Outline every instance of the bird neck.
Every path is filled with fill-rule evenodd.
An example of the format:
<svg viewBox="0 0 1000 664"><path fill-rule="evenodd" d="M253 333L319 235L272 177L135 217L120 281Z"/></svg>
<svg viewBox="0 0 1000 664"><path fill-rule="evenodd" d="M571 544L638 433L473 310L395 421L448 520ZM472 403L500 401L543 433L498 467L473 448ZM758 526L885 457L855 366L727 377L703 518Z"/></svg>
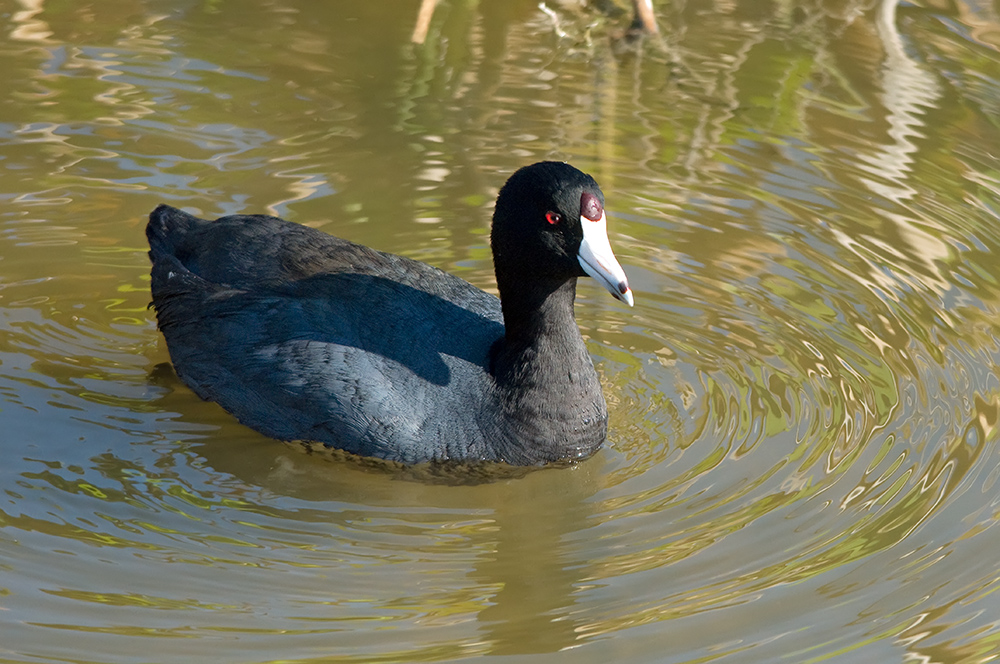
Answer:
<svg viewBox="0 0 1000 664"><path fill-rule="evenodd" d="M511 348L526 348L541 339L582 340L575 319L574 307L577 279L572 277L567 279L534 279L526 285L519 283L499 284L505 331L505 344Z"/></svg>
<svg viewBox="0 0 1000 664"><path fill-rule="evenodd" d="M530 289L511 290L501 283L501 296L506 334L493 351L493 374L500 393L502 408L511 433L504 456L511 463L539 463L561 459L583 458L593 453L603 442L606 433L607 412L599 380L574 316L576 277L558 282L533 281Z"/></svg>

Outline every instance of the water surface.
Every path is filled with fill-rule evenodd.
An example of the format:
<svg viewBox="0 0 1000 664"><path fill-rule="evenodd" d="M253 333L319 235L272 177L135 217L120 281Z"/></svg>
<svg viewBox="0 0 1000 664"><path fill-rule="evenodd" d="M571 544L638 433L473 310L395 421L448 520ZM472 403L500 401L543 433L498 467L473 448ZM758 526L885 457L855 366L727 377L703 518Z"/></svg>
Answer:
<svg viewBox="0 0 1000 664"><path fill-rule="evenodd" d="M106 2L87 4L0 0L0 459L0 660L7 662L456 662L487 655L511 662L987 662L1000 654L999 434L1000 400L1000 13L993 3L657 3L661 37L630 40L625 18L553 3L548 14L529 1L443 2L422 45L411 44L419 2ZM595 176L606 192L613 244L635 290L636 308L626 309L595 284L581 281L577 315L604 383L611 419L608 445L584 464L459 485L308 454L249 431L178 383L149 310L144 216L161 201L205 215L269 212L378 248L426 260L494 292L488 233L493 197L511 171L539 159L566 159Z"/></svg>

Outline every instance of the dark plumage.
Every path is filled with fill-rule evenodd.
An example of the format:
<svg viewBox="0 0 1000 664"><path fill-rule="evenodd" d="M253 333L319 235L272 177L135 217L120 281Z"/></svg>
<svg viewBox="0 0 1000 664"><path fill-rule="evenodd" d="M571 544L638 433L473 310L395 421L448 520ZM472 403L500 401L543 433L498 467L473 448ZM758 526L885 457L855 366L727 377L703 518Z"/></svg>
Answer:
<svg viewBox="0 0 1000 664"><path fill-rule="evenodd" d="M152 211L146 233L151 247L153 304L177 374L201 397L218 403L248 426L277 439L315 441L353 453L410 463L433 460L491 460L526 465L586 457L598 449L606 435L607 413L598 378L573 316L576 277L593 274L617 297L632 304L627 282L607 243L602 193L593 179L565 163L544 162L521 169L510 178L497 197L491 242L501 301L462 280L421 262L376 251L276 217L234 215L207 222L164 204Z"/></svg>

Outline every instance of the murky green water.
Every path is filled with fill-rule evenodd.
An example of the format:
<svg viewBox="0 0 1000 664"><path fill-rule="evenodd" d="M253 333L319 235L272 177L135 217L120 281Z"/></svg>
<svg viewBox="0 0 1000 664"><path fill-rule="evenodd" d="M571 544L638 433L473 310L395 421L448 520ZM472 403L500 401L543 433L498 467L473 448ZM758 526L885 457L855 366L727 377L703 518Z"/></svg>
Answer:
<svg viewBox="0 0 1000 664"><path fill-rule="evenodd" d="M552 3L558 25L532 1L445 2L437 8L423 47L410 44L419 2L0 2L0 662L441 662L491 655L513 662L987 662L1000 658L1000 450L1000 10L995 3L656 2L663 40L618 40L625 23ZM567 159L597 177L607 197L613 243L636 291L636 309L626 309L592 283L581 283L578 316L604 381L612 421L608 446L585 464L484 484L449 487L302 453L248 431L178 383L150 313L143 217L160 201L205 214L269 211L378 248L426 260L492 290L487 224L496 190L516 167L543 158Z"/></svg>

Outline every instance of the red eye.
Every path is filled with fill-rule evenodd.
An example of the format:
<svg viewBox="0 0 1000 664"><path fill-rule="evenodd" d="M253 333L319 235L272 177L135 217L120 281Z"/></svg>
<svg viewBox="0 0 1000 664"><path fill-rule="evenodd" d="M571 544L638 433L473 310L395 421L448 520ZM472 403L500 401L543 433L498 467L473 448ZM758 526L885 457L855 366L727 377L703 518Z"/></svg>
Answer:
<svg viewBox="0 0 1000 664"><path fill-rule="evenodd" d="M550 225L555 225L561 223L562 217L559 213L553 212L546 212L546 219Z"/></svg>

